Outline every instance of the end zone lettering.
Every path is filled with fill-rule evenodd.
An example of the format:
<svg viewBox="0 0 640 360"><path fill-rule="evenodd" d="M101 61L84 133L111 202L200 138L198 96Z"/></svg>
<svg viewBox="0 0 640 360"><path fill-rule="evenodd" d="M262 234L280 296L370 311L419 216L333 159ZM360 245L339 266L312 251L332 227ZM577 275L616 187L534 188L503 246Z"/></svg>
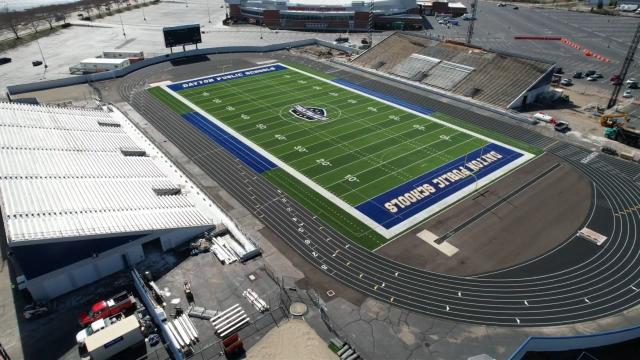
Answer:
<svg viewBox="0 0 640 360"><path fill-rule="evenodd" d="M385 203L384 206L389 212L396 213L399 209L403 209L416 203L434 193L439 189L443 189L451 184L470 176L474 176L475 172L479 171L484 167L492 163L497 161L503 157L500 153L494 150L462 165L455 169L447 172L430 180L433 185L426 183L416 187L408 192Z"/></svg>
<svg viewBox="0 0 640 360"><path fill-rule="evenodd" d="M168 88L174 91L184 90L186 89L204 86L224 81L229 80L262 74L264 73L287 69L284 66L277 64L276 65L268 66L260 68L241 71L225 74L206 77L168 85Z"/></svg>

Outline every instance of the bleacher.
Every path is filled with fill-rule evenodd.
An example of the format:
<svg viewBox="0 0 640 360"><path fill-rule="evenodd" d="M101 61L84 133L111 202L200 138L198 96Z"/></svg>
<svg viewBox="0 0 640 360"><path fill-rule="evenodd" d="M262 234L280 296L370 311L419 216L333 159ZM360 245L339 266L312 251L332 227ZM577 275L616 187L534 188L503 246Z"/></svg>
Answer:
<svg viewBox="0 0 640 360"><path fill-rule="evenodd" d="M393 74L405 78L418 81L422 79L429 70L440 63L440 59L432 58L417 54L412 54L405 60L395 66L389 72Z"/></svg>
<svg viewBox="0 0 640 360"><path fill-rule="evenodd" d="M553 64L538 60L472 47L468 47L458 43L436 41L416 33L396 32L354 60L354 64L386 73L474 99L503 108L508 107L552 68Z"/></svg>
<svg viewBox="0 0 640 360"><path fill-rule="evenodd" d="M423 79L421 83L447 90L451 90L474 70L474 68L467 66L455 63L443 61L431 69Z"/></svg>
<svg viewBox="0 0 640 360"><path fill-rule="evenodd" d="M501 107L506 107L515 99L529 88L546 71L546 67L531 60L509 57L502 55L497 55L493 60L475 71L453 89L453 93L465 96L470 96L477 100Z"/></svg>
<svg viewBox="0 0 640 360"><path fill-rule="evenodd" d="M369 68L385 72L389 72L397 65L415 53L419 53L424 48L431 45L434 41L424 38L408 36L401 33L397 33L388 37L355 59L353 63Z"/></svg>

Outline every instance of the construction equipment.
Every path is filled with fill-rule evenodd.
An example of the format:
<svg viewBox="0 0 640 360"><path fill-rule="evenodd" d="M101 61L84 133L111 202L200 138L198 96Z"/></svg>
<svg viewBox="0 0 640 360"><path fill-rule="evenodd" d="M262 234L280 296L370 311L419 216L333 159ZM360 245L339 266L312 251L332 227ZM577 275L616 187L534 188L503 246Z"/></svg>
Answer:
<svg viewBox="0 0 640 360"><path fill-rule="evenodd" d="M621 80L625 79L630 66L633 61L637 48L640 43L640 24L639 22L629 48L626 55L618 78ZM614 86L613 91L608 103L607 108L609 109L615 106L620 91L623 85L623 81L617 81Z"/></svg>
<svg viewBox="0 0 640 360"><path fill-rule="evenodd" d="M605 114L600 117L600 125L603 127L611 128L615 127L622 126L629 121L629 116L625 113L612 113L610 114Z"/></svg>

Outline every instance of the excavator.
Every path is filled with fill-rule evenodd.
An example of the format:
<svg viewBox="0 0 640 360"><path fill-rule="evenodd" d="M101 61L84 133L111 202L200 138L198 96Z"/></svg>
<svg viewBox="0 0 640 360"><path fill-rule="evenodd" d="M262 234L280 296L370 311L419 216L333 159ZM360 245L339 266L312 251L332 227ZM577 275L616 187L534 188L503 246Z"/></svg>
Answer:
<svg viewBox="0 0 640 360"><path fill-rule="evenodd" d="M606 138L620 142L636 148L640 148L640 128L637 127L630 123L630 118L627 113L620 112L616 113L605 114L600 117L600 125L606 128L604 134Z"/></svg>

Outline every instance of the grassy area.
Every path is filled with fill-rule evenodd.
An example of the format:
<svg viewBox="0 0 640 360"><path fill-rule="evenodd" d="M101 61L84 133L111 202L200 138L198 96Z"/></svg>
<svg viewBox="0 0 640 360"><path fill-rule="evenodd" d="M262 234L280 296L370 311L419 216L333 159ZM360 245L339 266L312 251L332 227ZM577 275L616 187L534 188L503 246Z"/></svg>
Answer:
<svg viewBox="0 0 640 360"><path fill-rule="evenodd" d="M160 100L174 111L180 115L194 111L192 109L168 93L161 87L152 87L147 91Z"/></svg>
<svg viewBox="0 0 640 360"><path fill-rule="evenodd" d="M329 200L304 184L294 177L281 169L274 169L263 174L268 180L285 192L306 208L343 235L366 248L372 250L390 241L382 236Z"/></svg>
<svg viewBox="0 0 640 360"><path fill-rule="evenodd" d="M328 80L334 80L337 78L336 77L326 73L324 73L315 69L301 64L288 61L278 61L281 63L289 67L297 69L308 73Z"/></svg>
<svg viewBox="0 0 640 360"><path fill-rule="evenodd" d="M438 112L431 115L436 118L444 121L450 124L455 125L481 135L494 139L503 143L525 151L535 155L540 155L544 153L543 149L531 145L509 137L486 129L472 124L446 114Z"/></svg>

